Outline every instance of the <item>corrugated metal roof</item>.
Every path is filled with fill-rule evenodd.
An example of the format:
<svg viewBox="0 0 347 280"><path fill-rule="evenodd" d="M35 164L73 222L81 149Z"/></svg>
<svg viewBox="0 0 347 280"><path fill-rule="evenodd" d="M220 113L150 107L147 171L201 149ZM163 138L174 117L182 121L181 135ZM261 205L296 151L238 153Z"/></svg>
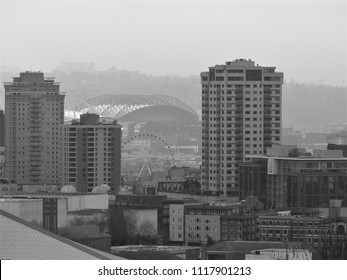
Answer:
<svg viewBox="0 0 347 280"><path fill-rule="evenodd" d="M4 211L0 210L0 259L4 259L27 260L31 259L38 260L69 260L118 259L122 259L122 258L88 247L72 241L33 225Z"/></svg>

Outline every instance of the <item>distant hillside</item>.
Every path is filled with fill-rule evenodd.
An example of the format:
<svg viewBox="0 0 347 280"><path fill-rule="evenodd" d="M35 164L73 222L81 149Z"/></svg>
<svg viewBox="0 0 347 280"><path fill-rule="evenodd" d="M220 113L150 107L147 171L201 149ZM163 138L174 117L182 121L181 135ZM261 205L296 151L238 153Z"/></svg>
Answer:
<svg viewBox="0 0 347 280"><path fill-rule="evenodd" d="M140 73L121 70L110 70L91 73L73 73L69 74L58 71L46 74L56 77L57 80L61 82L61 89L74 96L83 99L87 99L91 97L106 94L159 94L173 96L187 103L195 110L199 110L201 106L200 87L200 79L198 76L184 77L171 77L167 76L161 77L148 76Z"/></svg>
<svg viewBox="0 0 347 280"><path fill-rule="evenodd" d="M339 123L347 121L347 112L346 107L347 103L346 98L346 88L323 85L308 84L288 83L283 85L283 122L284 126L292 124L306 123L315 124L320 124Z"/></svg>
<svg viewBox="0 0 347 280"><path fill-rule="evenodd" d="M67 92L67 94L84 100L96 96L104 94L162 94L175 97L185 102L196 110L201 110L201 89L199 76L181 77L171 77L167 76L159 77L149 76L138 72L119 70L114 68L107 71L102 71L90 73L71 73L69 74L59 71L44 74L47 76L55 76L57 81L61 82L61 90ZM283 84L283 123L285 127L297 123L324 124L346 122L346 88L321 85L307 84L291 82ZM19 74L6 72L1 75L2 82L7 81L11 81L13 76L17 76Z"/></svg>

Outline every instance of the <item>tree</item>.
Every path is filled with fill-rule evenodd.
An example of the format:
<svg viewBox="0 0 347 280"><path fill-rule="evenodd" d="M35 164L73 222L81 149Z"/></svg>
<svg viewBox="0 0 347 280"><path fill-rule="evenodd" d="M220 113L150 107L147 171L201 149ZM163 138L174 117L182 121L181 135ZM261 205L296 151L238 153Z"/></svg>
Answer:
<svg viewBox="0 0 347 280"><path fill-rule="evenodd" d="M197 194L201 193L201 183L197 180L187 179L183 184L183 192L186 194Z"/></svg>
<svg viewBox="0 0 347 280"><path fill-rule="evenodd" d="M207 241L206 246L209 247L216 243L211 236L207 235Z"/></svg>
<svg viewBox="0 0 347 280"><path fill-rule="evenodd" d="M152 222L151 222L147 220L141 223L139 227L139 234L142 236L153 236L155 233L155 227Z"/></svg>
<svg viewBox="0 0 347 280"><path fill-rule="evenodd" d="M116 203L109 211L109 233L111 236L111 245L114 246L118 246L125 245L127 244L128 236L127 226L125 221L123 208L120 204L120 206Z"/></svg>
<svg viewBox="0 0 347 280"><path fill-rule="evenodd" d="M318 246L313 247L315 248L315 249L323 260L347 260L347 235L345 234L332 233L328 234L322 234L319 241Z"/></svg>
<svg viewBox="0 0 347 280"><path fill-rule="evenodd" d="M128 235L128 239L130 239L134 236L136 235L137 231L137 218L138 220L136 213L133 211L129 211L125 213L124 214L125 220L127 228Z"/></svg>

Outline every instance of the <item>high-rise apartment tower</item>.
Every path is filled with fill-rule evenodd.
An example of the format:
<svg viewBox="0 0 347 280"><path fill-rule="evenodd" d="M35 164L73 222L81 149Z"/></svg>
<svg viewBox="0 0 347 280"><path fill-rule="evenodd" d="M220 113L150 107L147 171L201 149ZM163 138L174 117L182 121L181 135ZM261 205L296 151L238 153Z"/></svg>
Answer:
<svg viewBox="0 0 347 280"><path fill-rule="evenodd" d="M61 131L64 120L64 100L65 96L59 90L59 83L55 82L54 78L46 77L40 72L28 72L20 73L20 77L14 77L12 82L4 82L5 94L5 167L6 177L21 184L50 184L59 185L61 182Z"/></svg>
<svg viewBox="0 0 347 280"><path fill-rule="evenodd" d="M264 67L256 65L254 61L242 59L238 59L225 64L210 67L208 72L201 72L202 96L202 187L204 191L209 191L227 196L238 196L238 162L242 161L247 154L265 154L267 148L280 143L281 139L281 124L282 120L281 111L281 98L283 79L283 73L275 72L276 67Z"/></svg>

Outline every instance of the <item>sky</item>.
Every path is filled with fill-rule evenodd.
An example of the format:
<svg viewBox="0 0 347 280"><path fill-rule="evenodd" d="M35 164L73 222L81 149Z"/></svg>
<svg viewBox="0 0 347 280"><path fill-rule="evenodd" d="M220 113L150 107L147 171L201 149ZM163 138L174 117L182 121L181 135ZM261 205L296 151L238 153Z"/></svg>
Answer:
<svg viewBox="0 0 347 280"><path fill-rule="evenodd" d="M171 75L180 76L198 75L209 67L239 58L251 59L261 66L276 66L278 71L283 72L286 80L293 79L300 82L322 83L337 86L346 86L346 1L340 1L197 1L29 1L0 1L0 65L18 67L24 70L34 70L51 71L63 61L94 61L97 70L106 70L112 67L122 70L137 71L148 75L161 76Z"/></svg>

